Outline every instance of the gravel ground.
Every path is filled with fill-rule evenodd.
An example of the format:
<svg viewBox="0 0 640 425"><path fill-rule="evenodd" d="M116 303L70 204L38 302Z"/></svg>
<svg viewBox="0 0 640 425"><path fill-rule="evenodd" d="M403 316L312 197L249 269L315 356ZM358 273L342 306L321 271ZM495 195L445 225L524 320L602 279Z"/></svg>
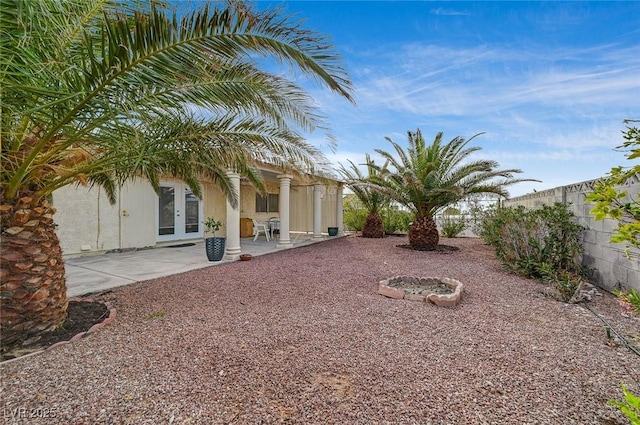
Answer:
<svg viewBox="0 0 640 425"><path fill-rule="evenodd" d="M491 249L475 239L445 239L440 242L461 247L453 253L416 252L395 247L407 241L406 237L367 239L351 236L269 255L121 287L100 297L113 303L118 313L117 320L91 336L63 347L0 366L2 378L1 406L6 424L277 424L623 424L625 420L605 401L621 397L620 384L639 390L640 357L607 339L602 322L581 306L562 303L542 294L543 285L506 273L493 257ZM458 278L466 287L461 305L451 309L409 301L388 299L376 294L379 280L398 275ZM639 319L625 317L611 294L603 294L590 305L628 335L640 335Z"/></svg>

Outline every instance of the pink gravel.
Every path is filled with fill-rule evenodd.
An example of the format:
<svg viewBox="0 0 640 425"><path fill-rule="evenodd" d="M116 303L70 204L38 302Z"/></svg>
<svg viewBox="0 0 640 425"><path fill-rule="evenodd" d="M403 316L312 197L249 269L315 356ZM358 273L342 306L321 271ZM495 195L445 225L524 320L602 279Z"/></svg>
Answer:
<svg viewBox="0 0 640 425"><path fill-rule="evenodd" d="M607 405L608 399L621 399L620 383L639 391L640 357L607 338L602 322L582 306L562 303L544 295L542 284L506 273L494 258L491 249L476 239L445 239L441 242L461 247L453 253L417 252L395 247L408 242L405 236L369 239L351 236L295 249L118 288L98 298L112 303L118 313L116 321L83 339L46 352L1 365L3 419L6 424L546 424L607 424L626 423L615 407ZM465 288L461 304L451 309L377 295L379 280L398 275L448 277L460 280ZM624 316L614 297L605 293L589 305L629 335L640 335L639 318Z"/></svg>

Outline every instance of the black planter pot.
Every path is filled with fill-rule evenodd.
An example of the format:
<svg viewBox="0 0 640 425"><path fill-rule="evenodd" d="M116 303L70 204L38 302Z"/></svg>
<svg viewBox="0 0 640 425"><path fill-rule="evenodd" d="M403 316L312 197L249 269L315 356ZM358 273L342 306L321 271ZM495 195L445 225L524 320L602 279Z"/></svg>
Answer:
<svg viewBox="0 0 640 425"><path fill-rule="evenodd" d="M207 257L209 261L221 261L224 255L225 251L225 242L226 238L222 237L211 237L205 239L205 245Z"/></svg>
<svg viewBox="0 0 640 425"><path fill-rule="evenodd" d="M338 227L328 227L328 235L331 236L336 236L338 233Z"/></svg>

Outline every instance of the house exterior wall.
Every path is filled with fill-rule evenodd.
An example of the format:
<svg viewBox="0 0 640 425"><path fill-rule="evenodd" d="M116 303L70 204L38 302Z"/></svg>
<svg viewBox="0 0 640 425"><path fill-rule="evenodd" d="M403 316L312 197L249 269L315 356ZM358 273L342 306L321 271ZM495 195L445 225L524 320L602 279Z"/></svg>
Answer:
<svg viewBox="0 0 640 425"><path fill-rule="evenodd" d="M156 235L158 211L158 197L148 181L141 179L128 182L120 189L115 205L110 204L103 190L97 187L89 189L83 187L67 186L55 191L53 195L53 204L58 209L54 219L58 225L57 232L64 255L71 256L93 252L102 252L121 249L151 247L157 244ZM211 183L202 183L204 204L202 221L210 215L226 223L226 201L220 190ZM226 230L223 224L219 235L223 235Z"/></svg>
<svg viewBox="0 0 640 425"><path fill-rule="evenodd" d="M222 236L226 234L226 197L219 188L212 183L208 182L202 183L203 189L203 195L204 209L202 221L209 217L212 217L216 220L220 220L223 224L219 231L216 234L216 236Z"/></svg>
<svg viewBox="0 0 640 425"><path fill-rule="evenodd" d="M292 231L313 233L313 216L314 186L293 186L291 191L290 204L290 227ZM322 232L326 232L328 227L337 227L337 217L336 213L337 209L337 191L335 186L322 185L321 214L322 218L321 225Z"/></svg>
<svg viewBox="0 0 640 425"><path fill-rule="evenodd" d="M313 233L313 186L292 186L290 197L290 230L295 231L309 233Z"/></svg>
<svg viewBox="0 0 640 425"><path fill-rule="evenodd" d="M69 185L54 192L52 204L57 209L54 219L57 225L57 233L61 246L64 255L75 254L85 252L109 250L119 248L119 223L118 204L114 205L110 204L103 190L95 187L91 189L80 186Z"/></svg>
<svg viewBox="0 0 640 425"><path fill-rule="evenodd" d="M95 187L91 189L73 186L66 186L53 193L53 205L58 209L54 219L58 225L58 236L65 256L73 256L122 249L150 247L157 245L158 211L158 196L147 180L140 179L126 183L120 190L115 205L110 204L102 189ZM291 188L290 211L290 230L297 232L313 232L313 186L293 186ZM203 198L202 222L209 216L224 223L217 235L226 235L226 198L218 187L210 182L202 182ZM265 221L272 217L279 217L280 213L255 213L255 189L248 185L240 185L240 216ZM328 226L337 226L336 217L336 186L324 186L322 204L322 228L325 233ZM279 193L279 182L270 181L266 183L268 193Z"/></svg>
<svg viewBox="0 0 640 425"><path fill-rule="evenodd" d="M592 191L596 179L582 182L525 195L504 201L504 206L515 206L522 205L528 208L539 208L543 205L551 205L557 202L566 204L576 217L578 223L587 228L583 236L583 242L584 251L582 264L595 270L593 278L601 287L611 290L622 288L634 288L640 291L640 250L630 248L630 258L627 258L624 244L614 244L609 241L611 235L617 226L617 221L609 219L597 222L590 213L593 205L585 202L587 194ZM638 199L640 195L640 179L636 177L617 189L628 192L627 200Z"/></svg>
<svg viewBox="0 0 640 425"><path fill-rule="evenodd" d="M322 201L322 226L323 232L327 230L328 227L338 227L337 216L337 205L338 201L337 196L337 186L325 186L324 197Z"/></svg>

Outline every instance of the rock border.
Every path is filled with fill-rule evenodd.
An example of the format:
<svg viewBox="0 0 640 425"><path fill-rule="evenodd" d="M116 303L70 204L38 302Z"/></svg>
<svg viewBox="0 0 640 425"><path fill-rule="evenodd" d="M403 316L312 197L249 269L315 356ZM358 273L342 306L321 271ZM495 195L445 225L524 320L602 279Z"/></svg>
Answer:
<svg viewBox="0 0 640 425"><path fill-rule="evenodd" d="M89 298L73 298L68 301L81 302L96 302L104 304L109 312L109 315L101 322L95 324L88 330L77 334L67 341L60 341L40 350L11 359L0 362L0 364L7 364L25 358L40 354L47 351L61 347L83 338L97 331L115 320L117 312L110 302L106 301L100 301Z"/></svg>
<svg viewBox="0 0 640 425"><path fill-rule="evenodd" d="M463 285L459 280L451 278L425 277L422 278L408 277L414 279L437 279L454 291L450 294L437 294L433 293L426 296L417 294L408 294L402 289L389 286L389 281L406 277L402 276L395 276L379 282L378 294L394 299L404 299L412 301L424 302L428 302L441 307L453 307L460 303L464 289Z"/></svg>

